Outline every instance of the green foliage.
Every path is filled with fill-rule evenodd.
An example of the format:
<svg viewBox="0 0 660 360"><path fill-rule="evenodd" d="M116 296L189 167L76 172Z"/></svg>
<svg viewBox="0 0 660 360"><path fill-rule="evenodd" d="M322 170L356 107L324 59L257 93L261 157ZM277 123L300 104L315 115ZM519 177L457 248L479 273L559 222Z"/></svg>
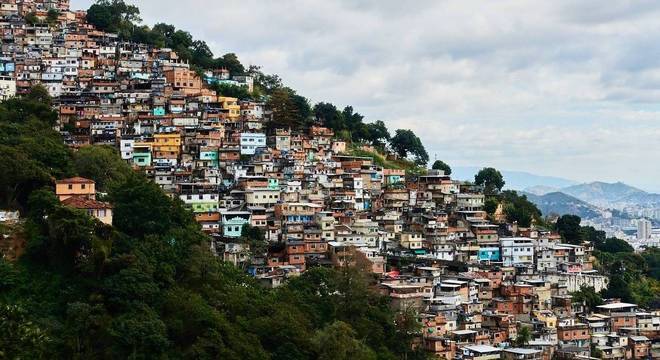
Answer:
<svg viewBox="0 0 660 360"><path fill-rule="evenodd" d="M0 179L0 206L25 210L28 197L31 192L42 187L50 185L52 178L58 178L71 174L71 152L63 143L61 136L51 128L55 123L57 115L50 107L50 97L43 87L39 86L31 89L29 93L22 97L10 98L0 104L0 156L3 160L0 164L0 171L3 175Z"/></svg>
<svg viewBox="0 0 660 360"><path fill-rule="evenodd" d="M630 253L634 251L634 248L624 240L616 238L609 238L601 245L597 245L595 249L606 252L613 253L626 252Z"/></svg>
<svg viewBox="0 0 660 360"><path fill-rule="evenodd" d="M587 308L593 311L598 306L603 304L603 300L601 296L595 291L593 287L589 287L584 285L579 290L571 294L573 302L578 303L584 303Z"/></svg>
<svg viewBox="0 0 660 360"><path fill-rule="evenodd" d="M339 360L360 359L358 360L376 359L376 353L359 340L355 338L356 333L349 325L341 321L337 321L320 330L315 335L312 340L317 350L317 359L322 360Z"/></svg>
<svg viewBox="0 0 660 360"><path fill-rule="evenodd" d="M396 154L402 158L406 158L410 155L412 155L416 164L420 165L424 165L429 161L429 157L420 139L410 130L398 129L390 141L390 145Z"/></svg>
<svg viewBox="0 0 660 360"><path fill-rule="evenodd" d="M499 193L505 184L502 174L497 170L491 167L487 167L480 170L475 176L475 184L479 185L484 187L484 193L487 195L491 195Z"/></svg>
<svg viewBox="0 0 660 360"><path fill-rule="evenodd" d="M660 280L660 248L654 247L648 249L641 253L641 255L646 263L648 267L647 275L656 280Z"/></svg>
<svg viewBox="0 0 660 360"><path fill-rule="evenodd" d="M556 223L556 228L558 232L561 236L564 241L571 244L581 244L583 237L581 231L582 231L580 226L581 220L580 216L566 214L561 216Z"/></svg>
<svg viewBox="0 0 660 360"><path fill-rule="evenodd" d="M265 254L268 248L268 244L265 238L265 234L263 230L257 227L252 226L248 224L244 224L241 230L241 235L240 240L244 243L249 245L252 254L261 256Z"/></svg>
<svg viewBox="0 0 660 360"><path fill-rule="evenodd" d="M118 152L114 147L104 145L85 146L75 153L74 160L74 167L77 173L81 176L95 181L97 190L104 191L113 183L122 182L134 172L129 165L121 159Z"/></svg>
<svg viewBox="0 0 660 360"><path fill-rule="evenodd" d="M501 201L504 203L504 211L508 222L517 222L519 226L526 227L530 227L533 221L539 221L541 218L541 211L531 202L527 199L526 195L518 195L516 191L506 190L500 194Z"/></svg>
<svg viewBox="0 0 660 360"><path fill-rule="evenodd" d="M237 98L240 100L247 100L252 98L252 94L249 93L247 86L238 86L230 84L224 83L213 83L209 85L209 89L216 91L217 94L221 96L232 97Z"/></svg>
<svg viewBox="0 0 660 360"><path fill-rule="evenodd" d="M29 12L31 13L26 14L24 18L26 23L29 25L35 25L39 23L40 21L39 19L34 12Z"/></svg>
<svg viewBox="0 0 660 360"><path fill-rule="evenodd" d="M234 75L238 75L243 74L246 72L244 67L239 60L237 55L233 53L228 53L214 60L214 66L217 68L224 68L229 70L230 74ZM207 53L210 54L210 49Z"/></svg>
<svg viewBox="0 0 660 360"><path fill-rule="evenodd" d="M514 341L516 345L520 347L525 346L528 344L532 337L531 331L529 327L524 325L518 330L517 335L515 341Z"/></svg>
<svg viewBox="0 0 660 360"><path fill-rule="evenodd" d="M60 15L60 13L58 10L54 9L50 9L47 13L46 21L50 26L54 26L57 22Z"/></svg>
<svg viewBox="0 0 660 360"><path fill-rule="evenodd" d="M375 164L384 168L393 169L399 169L406 170L406 174L415 174L422 173L424 170L414 163L405 159L388 159L383 155L377 152L366 151L361 149L352 148L349 152L352 156L371 157Z"/></svg>
<svg viewBox="0 0 660 360"><path fill-rule="evenodd" d="M122 0L99 0L88 8L86 18L87 22L101 30L118 34L123 39L130 39L133 33L135 23L139 23L141 20L139 16L140 12L136 6L127 4Z"/></svg>
<svg viewBox="0 0 660 360"><path fill-rule="evenodd" d="M113 219L114 226L119 230L133 237L143 237L150 234L166 234L171 228L184 228L197 226L191 219L191 215L183 206L180 201L174 201L163 192L157 184L147 181L142 174L132 173L122 182L114 184L109 193L110 201L115 205Z"/></svg>
<svg viewBox="0 0 660 360"><path fill-rule="evenodd" d="M295 91L289 88L280 88L273 91L267 103L268 107L273 111L273 120L267 124L271 133L277 128L292 129L303 129L307 124L307 118L310 113L310 108L307 100L303 97L295 93Z"/></svg>
<svg viewBox="0 0 660 360"><path fill-rule="evenodd" d="M607 252L600 250L595 251L594 254L597 258L599 267L604 273L610 277L610 282L607 289L602 292L602 296L606 298L620 298L624 301L638 304L641 306L655 308L660 306L660 281L654 275L658 261L659 251L651 249L638 254L633 252L624 251L614 252Z"/></svg>
<svg viewBox="0 0 660 360"><path fill-rule="evenodd" d="M450 166L444 162L440 160L437 160L433 163L432 168L432 169L436 170L440 170L444 171L445 175L451 175L452 171Z"/></svg>
<svg viewBox="0 0 660 360"><path fill-rule="evenodd" d="M19 359L44 358L44 350L51 341L51 340L40 326L29 319L29 314L25 309L18 305L11 305L0 303L0 358L13 359Z"/></svg>
<svg viewBox="0 0 660 360"><path fill-rule="evenodd" d="M274 90L279 89L283 87L282 79L278 75L274 74L269 75L262 72L260 67L256 65L251 65L247 72L254 78L254 82L255 92L258 95L270 95Z"/></svg>
<svg viewBox="0 0 660 360"><path fill-rule="evenodd" d="M313 109L313 113L316 118L323 126L331 129L336 132L343 130L346 128L342 114L333 104L329 103L320 102L315 105Z"/></svg>
<svg viewBox="0 0 660 360"><path fill-rule="evenodd" d="M366 129L365 128L366 134L364 140L368 141L373 145L379 148L384 148L387 143L391 140L391 136L386 126L383 121L379 120L373 123L369 123L365 125Z"/></svg>

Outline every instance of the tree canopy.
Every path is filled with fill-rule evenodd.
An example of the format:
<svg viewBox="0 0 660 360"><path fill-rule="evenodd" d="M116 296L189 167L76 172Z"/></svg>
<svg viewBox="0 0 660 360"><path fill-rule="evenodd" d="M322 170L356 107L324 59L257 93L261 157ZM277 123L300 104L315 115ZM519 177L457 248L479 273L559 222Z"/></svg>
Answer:
<svg viewBox="0 0 660 360"><path fill-rule="evenodd" d="M389 143L396 154L403 158L406 158L413 155L415 163L419 165L423 165L427 163L429 159L429 157L420 139L410 130L398 129Z"/></svg>
<svg viewBox="0 0 660 360"><path fill-rule="evenodd" d="M436 170L440 170L444 171L444 174L447 175L451 175L452 171L450 166L441 160L437 160L433 163L432 168L432 169Z"/></svg>
<svg viewBox="0 0 660 360"><path fill-rule="evenodd" d="M487 195L491 195L499 193L501 191L505 184L504 178L500 172L494 168L490 167L487 167L480 170L475 176L475 184L479 185L484 187L484 193Z"/></svg>

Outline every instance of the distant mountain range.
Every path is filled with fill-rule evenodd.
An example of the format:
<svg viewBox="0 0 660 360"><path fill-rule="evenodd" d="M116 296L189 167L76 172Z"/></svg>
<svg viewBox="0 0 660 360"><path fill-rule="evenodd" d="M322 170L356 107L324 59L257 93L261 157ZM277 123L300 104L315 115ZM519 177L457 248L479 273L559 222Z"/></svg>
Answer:
<svg viewBox="0 0 660 360"><path fill-rule="evenodd" d="M612 183L597 182L581 184L568 187L558 190L586 202L602 208L610 208L619 209L630 206L636 206L648 208L660 208L660 194L650 193L621 182Z"/></svg>
<svg viewBox="0 0 660 360"><path fill-rule="evenodd" d="M526 172L502 170L501 172L506 182L505 187L507 189L521 190L540 185L554 189L558 189L579 184L575 181L558 177L538 175ZM452 177L459 180L465 180L474 181L474 175L484 167L468 166L463 167L452 167Z"/></svg>
<svg viewBox="0 0 660 360"><path fill-rule="evenodd" d="M582 200L598 206L609 206L628 198L633 198L637 197L639 200L649 194L639 189L625 184L621 182L612 183L598 182L593 182L591 183L581 184L567 187L560 190L561 191Z"/></svg>
<svg viewBox="0 0 660 360"><path fill-rule="evenodd" d="M574 214L584 218L592 218L601 216L605 209L623 209L624 207L635 206L647 208L660 208L660 194L650 193L622 182L610 183L603 182L579 183L575 181L558 177L537 175L525 172L503 170L502 174L506 183L505 189L512 189L526 194L530 201L537 205L544 215L553 214ZM474 176L482 167L469 166L452 168L452 177L459 180L474 180Z"/></svg>
<svg viewBox="0 0 660 360"><path fill-rule="evenodd" d="M602 210L595 206L574 197L561 192L552 192L541 195L537 195L529 192L521 192L533 203L539 208L544 216L554 214L559 215L568 214L577 215L584 219L595 218L601 216Z"/></svg>
<svg viewBox="0 0 660 360"><path fill-rule="evenodd" d="M526 189L522 192L527 194L528 198L539 207L544 214L554 213L559 214L575 214L587 219L599 216L604 211L601 209L621 209L631 206L647 208L660 208L660 194L649 193L621 182L612 183L596 182L569 186L559 189L543 186L534 186Z"/></svg>

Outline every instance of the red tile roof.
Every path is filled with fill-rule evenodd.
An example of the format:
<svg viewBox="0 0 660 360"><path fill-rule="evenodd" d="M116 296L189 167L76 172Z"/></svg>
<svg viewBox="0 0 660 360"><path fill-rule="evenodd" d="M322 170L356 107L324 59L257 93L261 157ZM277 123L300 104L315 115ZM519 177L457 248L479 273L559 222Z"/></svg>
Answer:
<svg viewBox="0 0 660 360"><path fill-rule="evenodd" d="M56 183L59 184L65 184L82 183L86 183L84 184L90 183L94 183L94 181L92 180L81 177L74 177L65 179L57 180Z"/></svg>
<svg viewBox="0 0 660 360"><path fill-rule="evenodd" d="M112 208L111 204L91 199L77 196L73 196L62 201L63 205L81 209L105 209Z"/></svg>

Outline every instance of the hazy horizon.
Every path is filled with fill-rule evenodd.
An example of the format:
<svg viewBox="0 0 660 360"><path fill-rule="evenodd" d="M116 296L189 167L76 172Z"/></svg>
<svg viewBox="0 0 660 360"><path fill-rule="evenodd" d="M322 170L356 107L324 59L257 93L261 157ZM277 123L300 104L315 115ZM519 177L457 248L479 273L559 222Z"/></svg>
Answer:
<svg viewBox="0 0 660 360"><path fill-rule="evenodd" d="M453 166L491 166L502 169L571 179L580 182L621 181L648 191L660 192L660 166L655 166L660 149L658 117L660 92L660 44L656 40L660 25L655 19L660 12L660 3L651 1L613 3L560 1L550 2L505 1L495 2L457 1L418 1L414 6L396 1L282 1L278 2L193 0L187 1L127 1L139 6L145 25L165 22L192 33L194 37L206 41L216 55L234 51L243 63L261 65L265 73L278 73L288 85L314 102L328 101L340 106L351 105L369 121L384 120L390 129L411 128L421 137L432 160L436 156ZM93 1L72 0L72 8L86 9Z"/></svg>

